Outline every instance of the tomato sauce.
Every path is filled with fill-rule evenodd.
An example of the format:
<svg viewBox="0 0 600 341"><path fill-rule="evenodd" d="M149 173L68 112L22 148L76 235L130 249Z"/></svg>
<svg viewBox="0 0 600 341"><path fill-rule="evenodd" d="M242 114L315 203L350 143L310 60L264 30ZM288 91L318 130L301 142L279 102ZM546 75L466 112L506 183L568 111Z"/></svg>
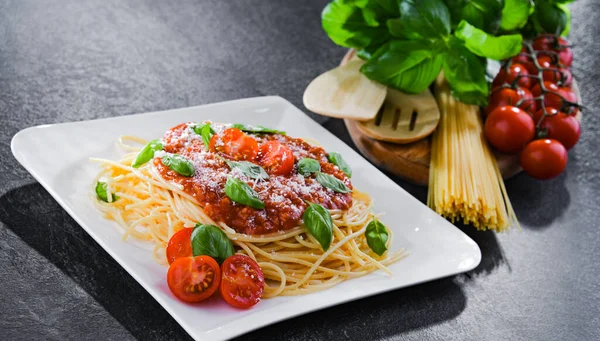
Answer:
<svg viewBox="0 0 600 341"><path fill-rule="evenodd" d="M312 146L300 139L280 134L247 134L257 141L259 146L268 141L275 140L288 147L294 155L294 168L289 175L272 175L266 180L255 180L247 177L237 169L232 169L219 157L226 157L207 150L200 136L191 129L192 123L184 123L170 129L163 138L165 152L183 155L195 165L195 174L191 177L182 176L164 165L159 157L155 157L154 163L163 178L182 185L184 191L194 197L207 214L215 221L223 222L240 233L252 235L269 233L291 229L301 223L302 216L307 206L306 201L318 203L329 209L348 209L352 204L351 193L338 193L324 187L316 181L314 175L305 177L297 172L296 165L299 160L306 157L318 160L321 166L321 171L335 177L344 182L347 187L353 189L350 179L336 166L328 161L326 152L320 147ZM225 183L230 176L244 181L253 188L265 205L265 209L257 209L232 201L224 192ZM211 127L219 134L229 125L212 123Z"/></svg>

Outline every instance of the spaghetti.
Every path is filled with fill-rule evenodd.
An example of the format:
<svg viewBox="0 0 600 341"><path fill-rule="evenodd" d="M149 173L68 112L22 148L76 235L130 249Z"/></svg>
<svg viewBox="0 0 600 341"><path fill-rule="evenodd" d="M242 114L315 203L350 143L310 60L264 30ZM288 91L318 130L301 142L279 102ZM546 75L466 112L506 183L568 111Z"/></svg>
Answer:
<svg viewBox="0 0 600 341"><path fill-rule="evenodd" d="M483 130L479 107L458 102L451 94L449 86L442 76L436 83L436 96L441 113L441 119L432 139L428 201L428 205L439 214L446 217L452 221L461 220L466 224L471 224L478 229L485 230L505 231L514 223L519 224L509 199L495 158L483 136Z"/></svg>
<svg viewBox="0 0 600 341"><path fill-rule="evenodd" d="M219 219L213 219L195 197L181 184L166 178L155 162L149 162L138 168L131 167L140 149L125 142L134 142L143 145L147 141L131 136L122 136L117 142L123 149L129 152L117 161L92 158L102 165L102 170L93 181L95 185L100 179L106 183L106 191L110 197L108 202L93 200L107 218L116 222L124 229L124 240L129 237L154 243L153 256L161 264L167 264L165 249L170 237L181 229L194 226L198 223L215 225L220 227L240 252L254 259L261 267L266 280L263 297L267 298L282 295L296 295L305 294L329 288L345 280L362 276L379 269L390 273L386 266L407 256L403 249L394 253L386 252L380 257L370 249L365 236L367 225L375 218L371 210L372 202L370 195L354 190L351 194L351 206L346 209L330 209L333 225L333 241L327 251L323 251L318 241L300 224L289 229L253 235L240 232ZM392 241L392 234L389 230L388 247ZM113 200L112 196L117 196L119 200Z"/></svg>

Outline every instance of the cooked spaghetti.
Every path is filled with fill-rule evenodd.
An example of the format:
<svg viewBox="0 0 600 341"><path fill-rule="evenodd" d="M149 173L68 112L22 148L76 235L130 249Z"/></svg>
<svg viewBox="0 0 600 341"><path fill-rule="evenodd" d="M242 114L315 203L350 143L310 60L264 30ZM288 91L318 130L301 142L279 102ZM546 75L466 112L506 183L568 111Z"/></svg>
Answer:
<svg viewBox="0 0 600 341"><path fill-rule="evenodd" d="M447 83L441 76L436 83L435 93L441 113L441 119L432 139L428 199L428 205L439 214L446 217L452 221L461 220L466 224L470 224L478 229L485 230L505 231L514 224L518 223L509 199L495 158L484 137L479 107L458 102L451 94Z"/></svg>
<svg viewBox="0 0 600 341"><path fill-rule="evenodd" d="M329 288L345 280L362 276L379 269L389 273L386 266L406 256L404 251L386 252L379 256L369 247L365 233L368 224L375 218L371 209L372 201L370 196L356 190L346 193L339 193L323 187L312 177L298 174L296 167L288 175L270 174L269 180L249 178L238 170L227 167L228 151L218 149L224 142L213 137L209 146L193 129L194 123L186 123L170 129L162 139L164 151L156 152L152 160L137 168L131 167L146 140L130 136L122 136L117 143L128 152L119 160L91 159L102 164L102 170L93 183L100 181L106 183L107 202L93 200L108 219L116 221L124 230L124 240L129 237L154 243L153 255L160 264L167 264L165 249L170 237L179 230L201 223L219 226L233 243L238 252L246 254L259 264L267 281L263 297L304 294ZM308 156L319 161L322 172L341 181L350 189L350 180L338 167L329 162L323 149L278 133L248 133L259 144L264 145L270 141L277 141L289 147L295 161ZM302 221L302 213L307 205L306 201L316 202L327 208L333 220L333 241L325 252L316 238L307 231ZM225 182L232 177L240 179L254 189L264 204L264 209L256 209L230 201L224 190ZM194 161L194 176L182 177L164 165L160 157L170 153L176 153ZM230 125L211 123L215 136L220 137ZM388 229L387 247L392 243L392 233ZM131 146L133 141L140 146Z"/></svg>

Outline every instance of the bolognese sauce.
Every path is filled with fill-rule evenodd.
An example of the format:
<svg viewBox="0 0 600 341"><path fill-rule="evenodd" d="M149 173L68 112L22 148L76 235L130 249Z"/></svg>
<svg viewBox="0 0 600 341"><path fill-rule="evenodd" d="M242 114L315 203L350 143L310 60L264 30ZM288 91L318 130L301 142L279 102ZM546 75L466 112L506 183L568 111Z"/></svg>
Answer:
<svg viewBox="0 0 600 341"><path fill-rule="evenodd" d="M307 206L306 201L318 203L329 209L347 210L352 204L351 193L339 193L324 187L316 180L314 175L304 176L297 171L297 162L303 158L311 158L318 161L322 172L341 180L348 188L352 189L351 181L342 170L328 161L327 154L321 147L313 146L298 138L294 138L278 133L247 133L225 124L210 123L214 133L207 147L202 137L194 131L195 123L185 123L174 127L167 131L163 138L164 152L182 155L193 163L195 170L194 175L190 177L182 176L163 164L160 157L155 158L154 163L162 177L182 185L185 192L195 198L209 217L218 222L223 222L238 232L253 235L288 230L300 224L304 212ZM225 185L229 177L236 178L247 183L264 203L264 209L257 209L232 201L225 193ZM247 161L260 165L269 175L269 179L253 179L248 177L239 169L229 167L224 160Z"/></svg>

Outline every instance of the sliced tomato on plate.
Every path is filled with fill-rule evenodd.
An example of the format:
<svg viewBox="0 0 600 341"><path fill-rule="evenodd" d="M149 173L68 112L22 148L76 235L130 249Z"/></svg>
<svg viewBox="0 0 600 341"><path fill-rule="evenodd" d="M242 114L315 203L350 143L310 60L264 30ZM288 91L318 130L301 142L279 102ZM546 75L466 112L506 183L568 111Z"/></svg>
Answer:
<svg viewBox="0 0 600 341"><path fill-rule="evenodd" d="M185 302L194 303L204 300L211 296L219 287L221 276L221 272L218 264L211 256L197 256L195 257L184 257L176 259L170 266L167 275L167 283L172 293L179 299Z"/></svg>
<svg viewBox="0 0 600 341"><path fill-rule="evenodd" d="M195 228L183 228L172 236L169 240L166 250L166 256L170 265L178 258L184 257L188 257L192 256L191 235L194 229Z"/></svg>
<svg viewBox="0 0 600 341"><path fill-rule="evenodd" d="M225 130L222 134L216 134L212 136L209 145L209 149L213 152L219 152L224 154L230 158L236 160L254 161L258 153L258 144L256 140L239 129L235 128L230 128Z"/></svg>
<svg viewBox="0 0 600 341"><path fill-rule="evenodd" d="M259 163L268 173L276 175L287 175L292 171L294 164L294 156L291 150L286 146L277 141L272 140L261 145L259 155Z"/></svg>
<svg viewBox="0 0 600 341"><path fill-rule="evenodd" d="M220 289L221 297L229 304L238 308L248 308L258 303L262 296L264 288L264 275L259 265L252 259L246 255L236 254L227 258L222 265L222 275Z"/></svg>

